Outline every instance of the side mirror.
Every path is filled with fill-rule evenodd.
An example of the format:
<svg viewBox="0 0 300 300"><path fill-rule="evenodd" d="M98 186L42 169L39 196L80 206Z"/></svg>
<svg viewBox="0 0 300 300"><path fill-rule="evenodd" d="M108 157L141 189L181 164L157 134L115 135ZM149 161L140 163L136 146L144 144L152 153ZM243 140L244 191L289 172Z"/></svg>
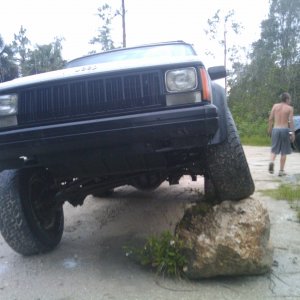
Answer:
<svg viewBox="0 0 300 300"><path fill-rule="evenodd" d="M211 79L211 80L215 80L225 78L227 76L227 72L224 66L214 66L216 67L212 67L208 68L208 72Z"/></svg>

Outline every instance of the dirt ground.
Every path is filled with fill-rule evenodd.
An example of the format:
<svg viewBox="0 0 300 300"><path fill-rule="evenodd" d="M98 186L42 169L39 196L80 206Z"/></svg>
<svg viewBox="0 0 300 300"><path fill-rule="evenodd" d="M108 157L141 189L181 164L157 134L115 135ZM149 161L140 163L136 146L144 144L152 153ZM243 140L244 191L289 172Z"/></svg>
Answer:
<svg viewBox="0 0 300 300"><path fill-rule="evenodd" d="M113 196L108 199L88 197L82 207L74 208L65 204L65 229L62 241L58 248L49 254L31 257L23 257L13 252L0 236L0 299L19 300L44 300L99 299L103 300L122 299L242 299L300 299L300 226L294 212L286 201L277 201L261 195L260 190L277 187L282 181L293 182L300 180L300 153L294 153L288 157L286 170L289 175L284 178L268 174L269 147L244 147L256 186L256 191L253 197L260 199L269 211L271 222L271 238L274 248L274 261L272 272L263 276L220 278L197 281L174 280L160 277L148 270L141 267L126 257L123 247L136 244L151 234L159 233L166 229L173 230L176 223L183 215L184 206L191 201L197 201L203 190L203 180L200 176L197 182L193 182L187 177L181 179L180 185L170 186L166 183L154 192L144 193L129 187L118 188Z"/></svg>

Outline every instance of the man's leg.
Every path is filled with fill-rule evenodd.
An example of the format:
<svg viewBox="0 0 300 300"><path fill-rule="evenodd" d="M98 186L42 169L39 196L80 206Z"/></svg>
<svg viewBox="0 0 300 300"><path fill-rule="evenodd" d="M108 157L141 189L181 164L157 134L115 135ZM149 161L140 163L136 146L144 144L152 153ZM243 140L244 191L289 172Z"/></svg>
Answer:
<svg viewBox="0 0 300 300"><path fill-rule="evenodd" d="M272 152L271 153L270 160L271 160L269 164L269 173L273 174L274 172L274 163L276 158L276 154Z"/></svg>
<svg viewBox="0 0 300 300"><path fill-rule="evenodd" d="M271 162L273 162L274 163L276 158L276 154L272 152L271 153L271 158L270 156Z"/></svg>
<svg viewBox="0 0 300 300"><path fill-rule="evenodd" d="M289 135L289 132L288 128L285 132L285 135L282 136L282 146L281 150L280 167L279 176L283 176L286 175L284 171L284 169L286 161L286 156L291 153L291 143Z"/></svg>
<svg viewBox="0 0 300 300"><path fill-rule="evenodd" d="M284 172L284 169L286 161L286 155L281 155L280 162L280 172L281 170L284 174L283 170ZM284 175L283 173L282 175Z"/></svg>

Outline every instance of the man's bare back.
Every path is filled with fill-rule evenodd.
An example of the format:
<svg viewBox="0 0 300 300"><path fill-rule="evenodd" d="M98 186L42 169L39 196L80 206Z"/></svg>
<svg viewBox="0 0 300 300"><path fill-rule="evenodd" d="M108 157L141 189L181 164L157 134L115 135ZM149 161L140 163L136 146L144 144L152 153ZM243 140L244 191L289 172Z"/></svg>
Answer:
<svg viewBox="0 0 300 300"><path fill-rule="evenodd" d="M274 104L270 116L270 118L272 118L274 122L274 128L288 128L289 126L289 120L293 120L293 108L288 104L283 102L283 103Z"/></svg>
<svg viewBox="0 0 300 300"><path fill-rule="evenodd" d="M293 108L291 105L291 98L289 94L288 93L284 93L280 96L282 97L281 102L273 105L269 118L268 125L268 131L269 135L271 135L273 126L275 128L289 128L292 133L291 139L293 143L295 136L294 132L293 113Z"/></svg>

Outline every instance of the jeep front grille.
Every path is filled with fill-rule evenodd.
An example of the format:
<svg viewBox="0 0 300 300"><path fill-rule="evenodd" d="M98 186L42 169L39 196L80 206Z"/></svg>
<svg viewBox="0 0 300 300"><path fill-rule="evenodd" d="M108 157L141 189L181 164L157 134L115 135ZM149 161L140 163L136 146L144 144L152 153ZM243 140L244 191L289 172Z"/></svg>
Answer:
<svg viewBox="0 0 300 300"><path fill-rule="evenodd" d="M165 105L165 96L164 98L160 72L152 71L154 72L143 72L136 74L130 74L121 76L101 77L101 76L59 83L46 84L42 86L34 87L21 91L18 112L18 116L19 124L25 124L33 122L49 122L59 119L68 119L70 120L92 116L104 116L118 113L122 114L137 111L141 111L153 107Z"/></svg>

